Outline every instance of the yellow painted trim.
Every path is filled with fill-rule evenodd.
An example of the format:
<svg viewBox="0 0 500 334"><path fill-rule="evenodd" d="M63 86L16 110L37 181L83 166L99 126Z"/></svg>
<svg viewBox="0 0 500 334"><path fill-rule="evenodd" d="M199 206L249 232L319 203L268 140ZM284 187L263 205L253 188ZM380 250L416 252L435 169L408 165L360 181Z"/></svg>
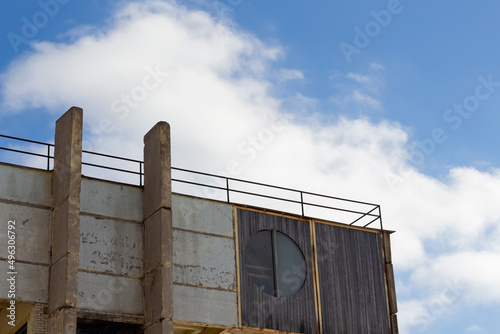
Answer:
<svg viewBox="0 0 500 334"><path fill-rule="evenodd" d="M240 266L240 260L239 245L238 226L237 207L233 205L233 222L234 226L233 226L235 245L236 267L236 274L237 306L237 310L238 326L242 326L241 303L241 289Z"/></svg>
<svg viewBox="0 0 500 334"><path fill-rule="evenodd" d="M317 257L317 245L316 240L315 221L310 219L311 243L311 253L313 257L313 280L315 301L316 311L317 333L323 333L322 313L321 304L320 288L319 279L319 273Z"/></svg>
<svg viewBox="0 0 500 334"><path fill-rule="evenodd" d="M308 217L304 217L296 215L289 213L274 211L270 209L259 208L233 204L236 208L240 208L245 210L264 213L293 219L306 222L313 221L322 224L332 225L340 227L358 230L375 233L381 233L380 229L352 225L348 225L348 224L325 220L317 218Z"/></svg>

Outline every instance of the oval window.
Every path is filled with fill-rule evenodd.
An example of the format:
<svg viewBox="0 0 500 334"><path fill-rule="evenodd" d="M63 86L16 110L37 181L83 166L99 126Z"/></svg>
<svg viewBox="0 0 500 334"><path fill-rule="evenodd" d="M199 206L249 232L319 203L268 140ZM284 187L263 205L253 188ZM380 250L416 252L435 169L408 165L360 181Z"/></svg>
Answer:
<svg viewBox="0 0 500 334"><path fill-rule="evenodd" d="M305 282L307 276L306 263L304 256L300 248L292 239L282 232L275 230L261 230L253 235L247 242L244 252L244 266L252 281L265 293L275 297L286 297L294 295L301 289Z"/></svg>

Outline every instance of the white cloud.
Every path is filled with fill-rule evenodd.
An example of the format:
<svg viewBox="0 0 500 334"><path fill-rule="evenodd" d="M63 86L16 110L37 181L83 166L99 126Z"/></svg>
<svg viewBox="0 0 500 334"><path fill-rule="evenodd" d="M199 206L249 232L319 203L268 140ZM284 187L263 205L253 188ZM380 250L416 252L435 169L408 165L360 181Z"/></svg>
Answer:
<svg viewBox="0 0 500 334"><path fill-rule="evenodd" d="M277 78L278 82L283 82L291 80L304 79L304 76L302 72L298 70L294 69L282 69L277 72Z"/></svg>
<svg viewBox="0 0 500 334"><path fill-rule="evenodd" d="M371 64L367 73L358 73L350 72L346 74L336 73L330 76L330 78L337 92L330 100L337 108L344 112L351 112L354 110L360 110L362 114L368 111L383 111L383 106L381 100L381 92L385 85L385 81L381 73L384 69L383 65Z"/></svg>
<svg viewBox="0 0 500 334"><path fill-rule="evenodd" d="M399 124L386 121L375 123L364 117L336 117L333 121L315 113L305 115L299 111L322 107L313 99L293 92L289 99L273 96L275 75L280 72L285 80L302 79L304 75L298 70L273 71L284 51L279 46L266 44L229 23L218 21L205 12L192 10L167 2L132 3L122 8L106 28L84 29L69 44L46 42L36 44L34 52L12 64L2 77L2 110L27 113L31 107L43 107L58 115L74 104L85 109L86 145L94 150L141 158L142 136L158 121L166 119L172 126L173 165L208 172L222 172L232 176L382 204L385 228L397 230L393 237L393 256L397 273L401 273L400 321L405 333L422 325L418 322L431 302L440 296L444 282L459 279L462 290L455 300L473 303L500 304L500 292L494 283L500 278L493 264L500 261L500 233L497 226L500 221L500 170L480 171L469 167L451 168L447 180L438 180L421 173L409 163L408 132ZM384 85L381 65L371 64L368 74L352 73L332 77L340 89L332 101L344 108L360 107L364 112L383 109L380 92ZM285 105L294 105L294 112L284 110Z"/></svg>
<svg viewBox="0 0 500 334"><path fill-rule="evenodd" d="M475 325L469 326L471 327L466 328L464 332L467 333L483 333L484 331L481 326Z"/></svg>
<svg viewBox="0 0 500 334"><path fill-rule="evenodd" d="M350 98L354 101L361 104L365 104L374 109L381 109L381 102L357 90L355 90Z"/></svg>
<svg viewBox="0 0 500 334"><path fill-rule="evenodd" d="M347 78L351 79L357 82L358 83L370 83L372 82L372 78L370 76L352 73L351 72L347 74Z"/></svg>
<svg viewBox="0 0 500 334"><path fill-rule="evenodd" d="M451 254L446 254L433 259L431 263L427 266L416 269L413 275L413 281L423 288L431 290L443 289L443 282L448 282L455 281L457 286L457 291L456 296L468 304L481 304L485 305L497 302L500 298L500 287L497 286L500 279L500 267L491 264L500 263L500 254L495 251L461 251ZM489 270L483 270L489 266Z"/></svg>
<svg viewBox="0 0 500 334"><path fill-rule="evenodd" d="M370 69L376 71L385 70L385 67L383 65L375 63L371 63L373 64L370 64Z"/></svg>

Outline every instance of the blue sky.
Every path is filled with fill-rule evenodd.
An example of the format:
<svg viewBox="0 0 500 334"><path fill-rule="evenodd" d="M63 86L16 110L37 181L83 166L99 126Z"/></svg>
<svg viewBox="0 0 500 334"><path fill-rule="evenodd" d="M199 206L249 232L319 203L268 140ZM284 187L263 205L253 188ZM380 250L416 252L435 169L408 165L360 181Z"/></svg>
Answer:
<svg viewBox="0 0 500 334"><path fill-rule="evenodd" d="M344 114L355 117L362 115L374 120L387 119L399 122L407 127L415 141L422 141L430 137L433 129L439 127L444 129L448 138L425 163L422 167L426 172L442 177L450 165L475 165L482 168L499 164L500 158L493 152L491 143L499 140L497 126L500 116L494 109L500 100L500 94L493 94L455 131L442 119L445 111L471 94L477 85L477 77L491 75L500 81L500 71L498 62L499 44L495 42L499 29L496 23L496 15L499 4L493 1L472 2L468 1L435 3L427 1L360 1L337 3L310 2L306 5L301 1L234 1L212 2L192 1L191 6L204 9L216 15L221 13L232 18L239 27L266 42L279 43L286 48L286 58L281 60L280 65L301 69L305 76L305 81L284 87L287 93L294 90L324 102L339 92L336 81L331 79L333 74L354 71L366 71L373 62L386 67L383 74L385 82L378 97L383 103L384 109L369 113L351 108L344 109ZM104 24L119 1L73 1L58 5L57 12L30 40L68 41L61 34L79 25ZM33 16L43 8L35 1L2 3L2 30L6 36L10 31L22 37L23 16L33 23ZM351 55L351 63L347 62L340 48L342 42L355 47L355 26L364 31L370 21L375 21L372 12L386 10L392 4L398 10L392 14L386 27L381 27L380 32L370 39L369 44ZM7 37L1 40L2 59L0 65L2 70L13 60L22 56L31 49L23 42L14 47ZM321 111L337 117L338 112L335 106L325 103Z"/></svg>
<svg viewBox="0 0 500 334"><path fill-rule="evenodd" d="M495 143L500 141L500 43L499 2L491 1L310 1L191 0L183 2L82 1L5 1L0 4L0 133L43 141L52 141L55 120L73 104L85 108L87 149L141 158L141 136L160 118L172 123L173 165L381 203L387 226L397 231L393 240L402 333L497 333L500 328L499 241L500 158ZM126 107L122 94L132 95L151 71L161 72L152 89L132 107ZM272 131L273 139L253 148L251 138L260 138L265 128ZM227 162L236 161L240 168L229 171ZM38 23L35 32L25 26ZM272 127L279 119L282 127Z"/></svg>

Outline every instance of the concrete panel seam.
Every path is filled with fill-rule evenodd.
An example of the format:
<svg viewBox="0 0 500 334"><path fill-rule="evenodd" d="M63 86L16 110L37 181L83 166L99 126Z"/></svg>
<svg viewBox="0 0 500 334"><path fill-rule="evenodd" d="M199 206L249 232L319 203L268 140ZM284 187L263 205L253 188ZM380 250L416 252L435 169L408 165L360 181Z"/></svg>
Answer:
<svg viewBox="0 0 500 334"><path fill-rule="evenodd" d="M0 198L0 202L8 204L23 206L35 208L39 209L43 209L52 211L53 209L53 207L44 205L29 203L30 202L25 202L12 200Z"/></svg>
<svg viewBox="0 0 500 334"><path fill-rule="evenodd" d="M146 273L145 271L143 275L141 278L142 279L153 274L157 271L161 269L162 268L173 268L174 265L172 264L163 264L163 263L157 266L156 266Z"/></svg>
<svg viewBox="0 0 500 334"><path fill-rule="evenodd" d="M173 251L171 242L172 238L172 232L171 228L172 220L172 212L169 210L163 208L158 210L149 218L144 221L144 271L145 275L155 270L154 269L166 266L171 267L173 259Z"/></svg>
<svg viewBox="0 0 500 334"><path fill-rule="evenodd" d="M164 262L166 263L161 263L158 265L154 267L150 268L150 269L148 272L144 271L142 278L143 276L143 278L156 271L164 267L167 268L173 268L174 264L170 262Z"/></svg>
<svg viewBox="0 0 500 334"><path fill-rule="evenodd" d="M52 206L51 209L53 210L60 207L67 201L71 198L77 198L74 196L67 195L63 197L58 204Z"/></svg>
<svg viewBox="0 0 500 334"><path fill-rule="evenodd" d="M172 195L188 198L196 200L201 200L209 202L211 202L219 204L225 204L230 206L234 206L237 204L232 203L228 203L228 202L224 200L220 200L209 198L199 197L192 195L175 192L172 192ZM241 208L246 208L243 206L241 206Z"/></svg>
<svg viewBox="0 0 500 334"><path fill-rule="evenodd" d="M167 210L171 212L172 212L172 208L171 207L161 206L162 207L158 207L157 210L156 210L148 216L144 216L144 221L147 220L156 214L157 212L162 210L163 209Z"/></svg>
<svg viewBox="0 0 500 334"><path fill-rule="evenodd" d="M51 263L47 266L50 267L51 267L55 265L61 261L62 260L71 255L72 255L76 256L77 260L79 257L79 253L69 252L67 252L63 254L57 259L52 258L51 261ZM15 261L18 262L20 261Z"/></svg>
<svg viewBox="0 0 500 334"><path fill-rule="evenodd" d="M97 178L98 177L94 177L83 175L82 176L82 180L95 181L112 184L119 186L124 186L132 188L141 189L142 189L142 186L135 185L133 184L123 183L116 181L109 180Z"/></svg>
<svg viewBox="0 0 500 334"><path fill-rule="evenodd" d="M102 275L114 277L119 277L131 279L136 279L138 280L143 278L144 277L143 275L139 276L135 276L122 274L118 274L110 272L105 272L88 269L80 268L79 267L78 272L82 272L86 273Z"/></svg>
<svg viewBox="0 0 500 334"><path fill-rule="evenodd" d="M190 287L203 289L208 290L212 290L228 292L236 293L237 291L237 289L229 289L214 287L205 286L186 283L176 281L172 281L174 285ZM176 266L175 263L174 266Z"/></svg>
<svg viewBox="0 0 500 334"><path fill-rule="evenodd" d="M116 217L97 214L86 212L82 212L81 210L80 215L82 216L91 217L95 218L99 220L111 220L123 222L139 224L143 224L143 220L133 220Z"/></svg>
<svg viewBox="0 0 500 334"><path fill-rule="evenodd" d="M144 328L149 328L155 325L156 324L161 323L163 321L169 321L173 322L174 321L172 317L162 317L158 319L149 324L150 325Z"/></svg>
<svg viewBox="0 0 500 334"><path fill-rule="evenodd" d="M45 263L33 262L24 260L20 260L16 259L16 263L26 264L39 266L46 267L50 267L51 265L52 264ZM0 257L0 261L6 261L7 263L8 259L6 258Z"/></svg>
<svg viewBox="0 0 500 334"><path fill-rule="evenodd" d="M199 231L187 229L176 227L172 227L172 230L180 231L190 233L203 235L210 236L214 237L227 239L232 240L234 240L234 237L232 236L223 235L219 234L210 233Z"/></svg>

